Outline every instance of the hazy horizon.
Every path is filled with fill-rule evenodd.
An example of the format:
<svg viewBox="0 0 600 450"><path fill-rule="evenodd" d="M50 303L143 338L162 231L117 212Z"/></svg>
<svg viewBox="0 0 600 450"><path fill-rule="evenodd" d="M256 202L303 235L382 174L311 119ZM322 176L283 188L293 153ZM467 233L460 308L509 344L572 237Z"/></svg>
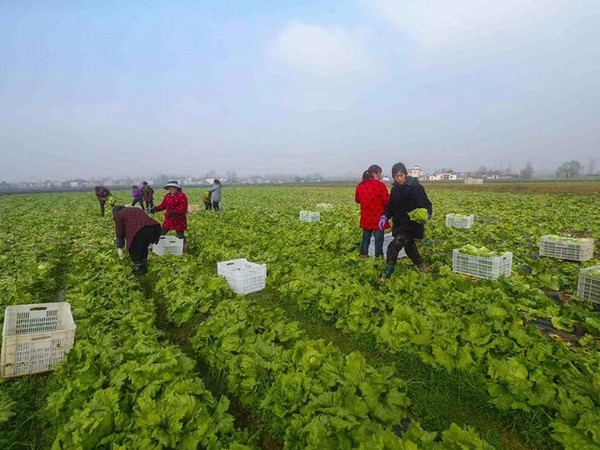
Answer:
<svg viewBox="0 0 600 450"><path fill-rule="evenodd" d="M4 36L0 43L0 181L150 176L166 173L199 176L213 170L221 175L233 170L240 176L255 174L305 174L319 172L334 177L359 174L374 162L387 170L397 161L421 166L426 173L445 167L468 173L482 166L519 172L530 160L536 173L551 174L564 161L579 160L585 167L600 154L599 126L600 118L600 2L589 0L518 1L463 0L447 1L348 0L335 2L198 2L34 1L0 2L0 26Z"/></svg>

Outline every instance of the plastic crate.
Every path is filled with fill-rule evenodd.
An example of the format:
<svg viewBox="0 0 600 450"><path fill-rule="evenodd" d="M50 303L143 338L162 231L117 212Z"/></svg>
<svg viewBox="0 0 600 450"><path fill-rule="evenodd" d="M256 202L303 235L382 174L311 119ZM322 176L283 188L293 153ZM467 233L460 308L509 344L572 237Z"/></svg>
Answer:
<svg viewBox="0 0 600 450"><path fill-rule="evenodd" d="M316 205L316 209L319 211L332 210L333 208L333 204L321 203Z"/></svg>
<svg viewBox="0 0 600 450"><path fill-rule="evenodd" d="M474 215L464 216L453 214L446 214L446 227L463 228L469 228L473 225L474 221Z"/></svg>
<svg viewBox="0 0 600 450"><path fill-rule="evenodd" d="M577 295L579 298L591 301L595 303L600 303L600 265L589 267L590 268L581 269L579 276L577 290Z"/></svg>
<svg viewBox="0 0 600 450"><path fill-rule="evenodd" d="M305 222L320 222L320 212L300 211L299 217L300 221Z"/></svg>
<svg viewBox="0 0 600 450"><path fill-rule="evenodd" d="M62 361L73 347L76 327L71 313L70 304L65 302L6 306L2 338L2 347L0 359L0 376L5 378L48 371Z"/></svg>
<svg viewBox="0 0 600 450"><path fill-rule="evenodd" d="M539 255L542 256L552 257L566 260L583 261L589 260L593 257L594 247L594 239L590 238L573 239L569 238L571 240L561 240L554 238L551 235L541 236L540 242Z"/></svg>
<svg viewBox="0 0 600 450"><path fill-rule="evenodd" d="M389 244L393 239L392 233L386 233L384 235L383 248L384 256L386 256L386 251ZM375 250L374 237L372 237L370 243L368 251L370 256L375 254ZM407 256L405 252L404 247L400 252L398 256L399 258Z"/></svg>
<svg viewBox="0 0 600 450"><path fill-rule="evenodd" d="M453 249L453 270L454 272L481 278L496 280L502 275L509 277L511 273L513 252L506 252L499 256L487 257L477 256L461 253L459 249Z"/></svg>
<svg viewBox="0 0 600 450"><path fill-rule="evenodd" d="M217 262L217 272L219 276L224 276L232 290L237 294L244 295L262 290L265 286L267 269L266 264L258 264L247 261L247 259L244 258L227 261Z"/></svg>
<svg viewBox="0 0 600 450"><path fill-rule="evenodd" d="M161 256L167 254L179 256L183 254L183 248L184 240L173 236L161 236L158 244L152 244L152 251L156 254Z"/></svg>

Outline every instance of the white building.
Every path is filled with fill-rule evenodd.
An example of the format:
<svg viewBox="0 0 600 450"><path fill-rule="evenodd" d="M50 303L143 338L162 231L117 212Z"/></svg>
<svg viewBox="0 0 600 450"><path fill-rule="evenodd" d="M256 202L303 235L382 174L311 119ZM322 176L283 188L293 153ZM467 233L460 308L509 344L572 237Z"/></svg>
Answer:
<svg viewBox="0 0 600 450"><path fill-rule="evenodd" d="M415 178L419 178L423 175L423 171L419 165L416 165L411 168L412 169L407 170L408 176L414 177Z"/></svg>

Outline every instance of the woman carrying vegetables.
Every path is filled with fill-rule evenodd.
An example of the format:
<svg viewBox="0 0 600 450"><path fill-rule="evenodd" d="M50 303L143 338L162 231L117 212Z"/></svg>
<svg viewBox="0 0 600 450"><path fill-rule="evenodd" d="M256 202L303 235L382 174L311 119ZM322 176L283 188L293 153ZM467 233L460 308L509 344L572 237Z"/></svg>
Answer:
<svg viewBox="0 0 600 450"><path fill-rule="evenodd" d="M392 232L394 239L387 248L387 254L386 265L382 274L382 280L388 279L394 271L399 252L404 248L407 255L418 268L424 269L424 264L416 245L415 240L424 238L424 224L432 216L432 204L425 191L416 178L408 177L406 168L403 163L396 163L392 168L392 176L394 180L391 191L389 200L384 213L379 220L379 229L383 230L391 217L393 224Z"/></svg>

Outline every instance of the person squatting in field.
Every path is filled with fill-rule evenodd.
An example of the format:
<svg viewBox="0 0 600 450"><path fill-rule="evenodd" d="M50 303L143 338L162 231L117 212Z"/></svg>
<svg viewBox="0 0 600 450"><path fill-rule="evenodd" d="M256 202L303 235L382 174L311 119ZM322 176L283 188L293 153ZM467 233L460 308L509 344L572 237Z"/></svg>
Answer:
<svg viewBox="0 0 600 450"><path fill-rule="evenodd" d="M133 185L132 188L131 195L132 193L133 200L131 206L135 206L138 202L143 209L142 195L141 191L138 187L137 185Z"/></svg>
<svg viewBox="0 0 600 450"><path fill-rule="evenodd" d="M142 206L148 213L153 206L154 206L153 201L154 190L145 180L142 184L141 192L142 198L143 204L142 202Z"/></svg>
<svg viewBox="0 0 600 450"><path fill-rule="evenodd" d="M134 274L141 275L147 273L148 246L153 243L158 243L161 233L161 228L159 223L147 215L142 209L122 206L113 206L112 213L114 219L117 251L120 258L124 257L123 249L126 241L128 251L134 267Z"/></svg>
<svg viewBox="0 0 600 450"><path fill-rule="evenodd" d="M221 182L217 179L213 181L214 185L208 192L210 194L214 211L218 211L220 210L219 203L221 200Z"/></svg>
<svg viewBox="0 0 600 450"><path fill-rule="evenodd" d="M103 186L95 186L95 194L100 205L100 211L102 216L106 215L105 214L105 206L110 196L111 198L111 194L110 190Z"/></svg>
<svg viewBox="0 0 600 450"><path fill-rule="evenodd" d="M169 191L165 196L160 204L150 210L153 215L156 212L166 210L165 218L161 230L161 235L166 235L171 230L176 231L177 238L184 239L184 233L187 229L187 223L188 201L187 196L183 193L178 180L169 180L163 188ZM187 251L187 245L184 241L184 251Z"/></svg>
<svg viewBox="0 0 600 450"><path fill-rule="evenodd" d="M378 225L380 218L384 212L389 199L389 195L386 185L380 181L382 177L382 170L380 166L376 165L371 165L363 174L361 182L357 185L355 193L355 202L360 204L360 221L359 226L363 230L362 241L360 248L360 258L368 258L368 252L372 234L374 236L375 252L375 257L383 257L383 252L384 230L380 230ZM387 223L384 229L389 228L389 223Z"/></svg>
<svg viewBox="0 0 600 450"><path fill-rule="evenodd" d="M424 269L424 263L414 240L424 238L424 223L417 222L410 219L409 212L422 207L427 210L427 219L431 218L433 210L432 205L423 187L416 178L408 176L404 163L396 163L392 168L392 176L394 180L391 191L389 200L384 212L379 221L379 229L383 230L391 217L393 224L392 233L394 238L387 248L386 265L382 274L382 280L390 278L395 268L399 252L404 248L407 256L420 269Z"/></svg>

